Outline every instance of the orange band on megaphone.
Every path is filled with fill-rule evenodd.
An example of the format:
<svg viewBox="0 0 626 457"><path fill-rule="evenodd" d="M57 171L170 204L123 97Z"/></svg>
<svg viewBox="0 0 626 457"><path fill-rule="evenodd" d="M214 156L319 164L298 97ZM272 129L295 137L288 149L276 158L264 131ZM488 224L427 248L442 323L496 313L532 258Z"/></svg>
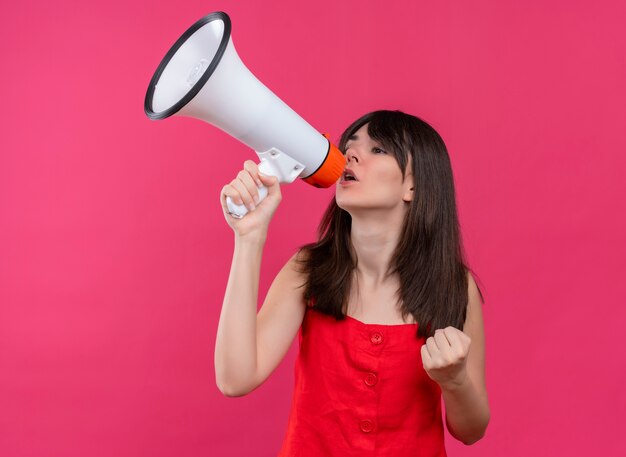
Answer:
<svg viewBox="0 0 626 457"><path fill-rule="evenodd" d="M326 158L320 167L311 175L303 180L308 183L316 187L321 187L326 188L331 186L336 183L341 176L345 168L346 158L341 152L330 140L329 135L325 134L322 136L326 137L329 142L329 150Z"/></svg>

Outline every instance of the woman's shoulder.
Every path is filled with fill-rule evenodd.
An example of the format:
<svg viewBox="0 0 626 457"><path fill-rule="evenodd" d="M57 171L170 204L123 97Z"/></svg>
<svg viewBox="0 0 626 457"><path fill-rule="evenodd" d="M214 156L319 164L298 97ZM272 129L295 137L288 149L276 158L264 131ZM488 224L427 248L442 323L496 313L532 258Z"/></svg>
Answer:
<svg viewBox="0 0 626 457"><path fill-rule="evenodd" d="M307 266L306 261L307 259L306 254L298 250L290 256L276 276L275 281L279 280L280 283L289 290L297 290L301 293L302 291L301 286L307 282Z"/></svg>
<svg viewBox="0 0 626 457"><path fill-rule="evenodd" d="M293 278L297 278L301 286L304 287L308 282L309 277L308 277L311 266L308 262L310 258L310 250L305 248L299 248L288 260L285 266L287 268L293 273ZM311 297L310 299L304 299L307 308L313 308L316 302L315 297Z"/></svg>
<svg viewBox="0 0 626 457"><path fill-rule="evenodd" d="M480 304L485 302L482 292L478 286L476 281L474 277L476 274L468 269L466 270L468 282L468 294L471 302L472 297L479 297L476 299Z"/></svg>
<svg viewBox="0 0 626 457"><path fill-rule="evenodd" d="M296 252L292 254L285 264L285 267L288 268L296 274L302 277L306 277L308 270L308 262L310 254L308 250L299 248Z"/></svg>

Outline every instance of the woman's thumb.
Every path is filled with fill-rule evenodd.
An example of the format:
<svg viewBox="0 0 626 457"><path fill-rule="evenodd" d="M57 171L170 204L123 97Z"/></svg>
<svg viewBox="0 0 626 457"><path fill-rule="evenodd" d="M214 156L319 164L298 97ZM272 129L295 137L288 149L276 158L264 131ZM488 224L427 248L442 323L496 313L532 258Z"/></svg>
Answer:
<svg viewBox="0 0 626 457"><path fill-rule="evenodd" d="M278 183L278 179L276 176L268 175L263 174L259 172L259 176L263 184L267 187L269 187L273 186Z"/></svg>

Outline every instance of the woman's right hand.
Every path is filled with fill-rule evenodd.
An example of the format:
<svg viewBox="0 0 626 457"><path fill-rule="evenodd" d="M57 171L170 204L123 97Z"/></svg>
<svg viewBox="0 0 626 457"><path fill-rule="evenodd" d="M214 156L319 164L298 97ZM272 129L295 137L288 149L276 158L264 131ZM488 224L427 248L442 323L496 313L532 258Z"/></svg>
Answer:
<svg viewBox="0 0 626 457"><path fill-rule="evenodd" d="M233 180L222 188L220 199L225 219L238 237L258 237L264 240L266 236L269 224L282 198L278 178L261 174L256 163L251 160L246 160L243 168ZM233 217L229 212L226 201L227 197L231 198L235 204L244 204L249 212L241 218ZM261 184L268 188L268 196L258 204L259 194L257 184Z"/></svg>

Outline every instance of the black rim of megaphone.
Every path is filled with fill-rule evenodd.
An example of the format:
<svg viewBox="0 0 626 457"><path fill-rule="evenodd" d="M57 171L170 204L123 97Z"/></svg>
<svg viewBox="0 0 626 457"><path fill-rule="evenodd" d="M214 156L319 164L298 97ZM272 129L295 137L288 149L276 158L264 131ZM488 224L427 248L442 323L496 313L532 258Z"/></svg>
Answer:
<svg viewBox="0 0 626 457"><path fill-rule="evenodd" d="M154 74L150 82L145 99L144 108L145 112L150 119L157 120L166 118L176 113L194 98L208 80L218 65L225 51L229 41L231 33L231 22L229 16L223 12L214 12L200 19L189 28L175 43L170 49L162 60ZM224 30L222 38L216 53L208 67L200 78L188 92L176 103L167 109L157 113L152 108L152 102L156 86L165 68L181 46L199 29L205 25L216 20L221 20L224 24Z"/></svg>

